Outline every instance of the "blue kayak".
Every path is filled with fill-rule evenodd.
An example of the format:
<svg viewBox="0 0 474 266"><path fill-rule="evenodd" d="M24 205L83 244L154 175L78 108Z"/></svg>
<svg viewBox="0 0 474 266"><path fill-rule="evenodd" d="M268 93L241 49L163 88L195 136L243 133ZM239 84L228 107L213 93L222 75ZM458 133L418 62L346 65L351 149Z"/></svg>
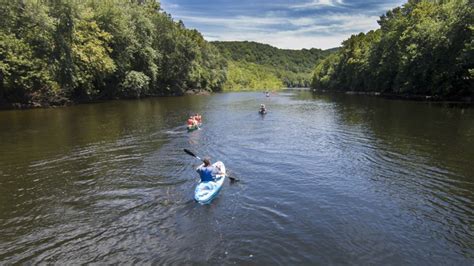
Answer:
<svg viewBox="0 0 474 266"><path fill-rule="evenodd" d="M223 185L225 180L226 174L226 170L224 164L219 161L215 163L214 162L213 166L218 167L222 174L215 177L214 181L201 182L195 187L194 197L196 201L202 204L208 204L217 196Z"/></svg>

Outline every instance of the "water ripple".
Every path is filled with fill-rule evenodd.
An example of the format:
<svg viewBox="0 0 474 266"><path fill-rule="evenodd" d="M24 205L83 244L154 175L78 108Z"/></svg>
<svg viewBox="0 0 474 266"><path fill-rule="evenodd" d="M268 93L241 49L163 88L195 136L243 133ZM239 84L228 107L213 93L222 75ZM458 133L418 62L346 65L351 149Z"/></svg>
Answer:
<svg viewBox="0 0 474 266"><path fill-rule="evenodd" d="M2 128L0 137L16 136L22 142L1 144L6 148L0 159L0 260L7 264L212 264L292 265L297 264L396 264L471 265L473 257L474 189L472 158L473 112L445 114L444 109L413 103L350 96L317 96L304 91L289 91L267 98L259 93L227 93L204 97L161 98L87 105L22 114L24 127ZM226 181L218 197L209 205L196 204L193 199L193 190L198 181L194 167L201 162L183 153L183 147L225 163L230 173L242 181L234 183ZM187 132L184 123L188 115L198 111L205 117L202 130ZM262 117L255 111L261 102L267 105L269 113ZM456 129L454 133L445 129L450 126Z"/></svg>

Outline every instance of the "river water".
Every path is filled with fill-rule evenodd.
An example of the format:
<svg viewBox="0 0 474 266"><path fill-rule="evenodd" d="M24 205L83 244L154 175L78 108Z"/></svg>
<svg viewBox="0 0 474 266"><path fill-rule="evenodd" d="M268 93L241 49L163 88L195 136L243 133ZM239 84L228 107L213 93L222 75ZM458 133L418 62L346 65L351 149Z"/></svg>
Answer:
<svg viewBox="0 0 474 266"><path fill-rule="evenodd" d="M313 94L308 91L285 91L267 98L261 93L226 93L209 96L173 97L81 105L64 108L0 112L0 263L69 263L247 264L268 265L311 264L472 265L474 261L474 109L430 103L390 100L366 96ZM226 182L218 197L209 205L200 205L193 201L193 190L198 181L192 166L200 163L184 153L183 148L223 161L232 175L241 180L234 183ZM183 123L191 112L201 112L204 121L202 129L188 134ZM265 117L257 114L259 103L265 103L269 111Z"/></svg>

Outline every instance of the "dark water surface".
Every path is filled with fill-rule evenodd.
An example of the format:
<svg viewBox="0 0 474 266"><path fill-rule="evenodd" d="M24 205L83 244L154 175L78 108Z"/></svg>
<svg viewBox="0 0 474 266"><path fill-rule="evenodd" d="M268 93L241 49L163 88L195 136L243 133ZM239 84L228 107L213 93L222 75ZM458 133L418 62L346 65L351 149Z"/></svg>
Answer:
<svg viewBox="0 0 474 266"><path fill-rule="evenodd" d="M286 91L267 99L262 93L228 93L202 97L163 98L73 106L66 108L0 112L0 263L82 263L251 264L287 265L292 264L437 264L473 265L474 261L474 109L452 108L436 104L390 100L363 96L329 95L313 95L306 91ZM202 206L193 201L193 189L198 181L191 165L199 163L182 152L183 147L222 161L241 182L231 184L227 181L218 197L209 205ZM188 133L183 125L189 112L203 113L204 121L202 130ZM269 113L263 118L257 112L260 102L267 105Z"/></svg>

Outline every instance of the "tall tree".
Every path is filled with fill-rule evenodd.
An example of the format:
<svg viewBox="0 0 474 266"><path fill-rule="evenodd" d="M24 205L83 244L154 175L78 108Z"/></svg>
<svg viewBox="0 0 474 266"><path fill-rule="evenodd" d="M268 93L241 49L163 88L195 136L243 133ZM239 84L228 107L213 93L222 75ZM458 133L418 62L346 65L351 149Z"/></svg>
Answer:
<svg viewBox="0 0 474 266"><path fill-rule="evenodd" d="M467 0L447 0L443 1L411 0L404 5L389 11L379 19L380 27L377 31L356 35L345 41L337 56L327 58L316 67L313 77L313 87L321 89L375 91L397 94L430 95L446 98L457 98L467 96L474 96L473 71L473 39L472 35L474 20L474 13L472 4Z"/></svg>

